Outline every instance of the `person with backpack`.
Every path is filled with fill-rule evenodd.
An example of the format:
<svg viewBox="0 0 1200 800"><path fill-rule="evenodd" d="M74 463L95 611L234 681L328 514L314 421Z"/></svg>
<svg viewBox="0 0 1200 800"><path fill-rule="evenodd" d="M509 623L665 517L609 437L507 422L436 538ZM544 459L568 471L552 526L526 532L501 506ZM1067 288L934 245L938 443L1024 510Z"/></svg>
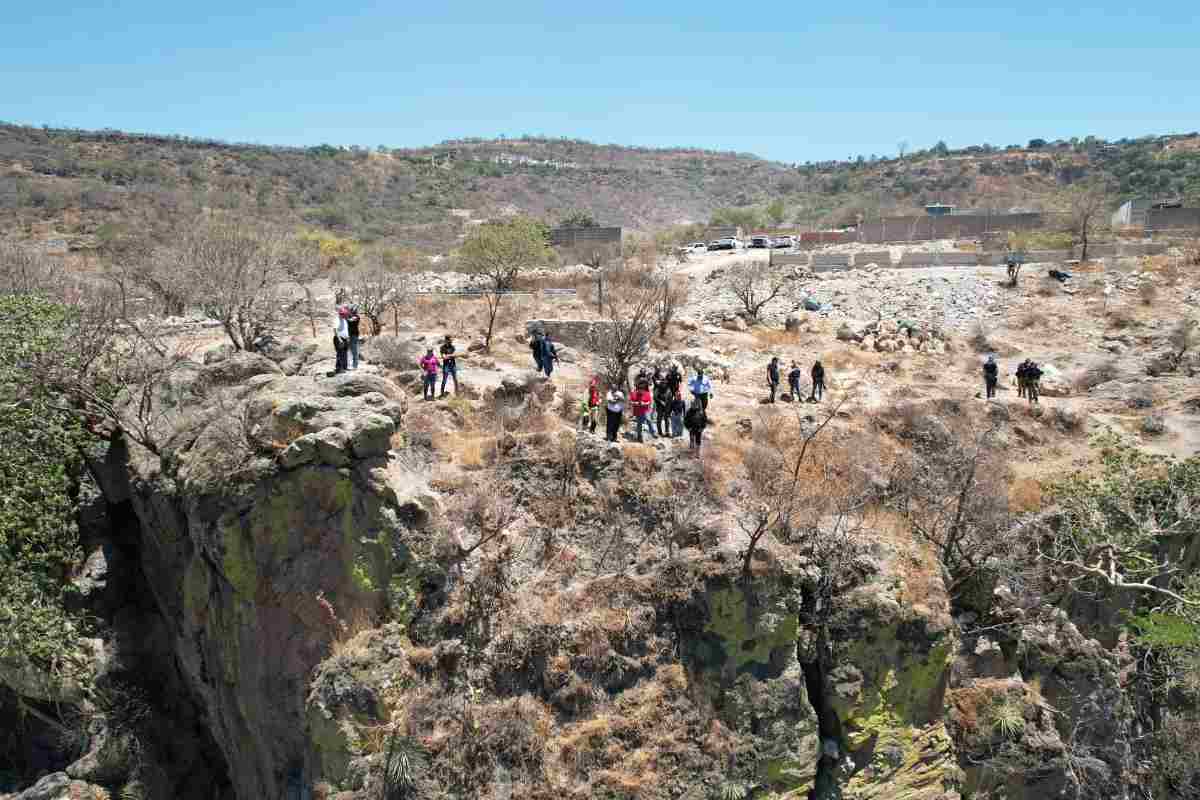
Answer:
<svg viewBox="0 0 1200 800"><path fill-rule="evenodd" d="M666 437L670 435L670 410L673 398L669 385L665 379L660 379L655 385L654 389L655 421L658 437Z"/></svg>
<svg viewBox="0 0 1200 800"><path fill-rule="evenodd" d="M606 439L610 442L616 442L622 423L625 406L625 395L618 387L611 387L606 395Z"/></svg>
<svg viewBox="0 0 1200 800"><path fill-rule="evenodd" d="M696 376L689 382L688 387L694 398L694 402L698 402L706 413L709 401L712 394L712 387L711 380L704 374L704 370L702 366L697 366L696 371Z"/></svg>
<svg viewBox="0 0 1200 800"><path fill-rule="evenodd" d="M545 333L541 340L541 363L544 374L550 378L555 363L559 360L556 349L549 333Z"/></svg>
<svg viewBox="0 0 1200 800"><path fill-rule="evenodd" d="M986 399L991 399L995 397L998 378L998 366L993 355L989 355L983 366L983 372L985 383Z"/></svg>
<svg viewBox="0 0 1200 800"><path fill-rule="evenodd" d="M680 389L676 388L671 402L670 411L671 433L672 438L679 438L682 434L684 427L684 416L686 409L686 404L682 397Z"/></svg>
<svg viewBox="0 0 1200 800"><path fill-rule="evenodd" d="M357 370L359 363L360 333L360 318L357 305L352 304L348 306L347 322L350 363L349 369L353 370Z"/></svg>
<svg viewBox="0 0 1200 800"><path fill-rule="evenodd" d="M708 423L707 415L701 402L695 401L688 410L684 417L683 423L690 435L689 449L699 453L701 446L703 432Z"/></svg>
<svg viewBox="0 0 1200 800"><path fill-rule="evenodd" d="M446 391L447 379L453 377L454 393L458 394L456 358L456 349L450 334L446 334L440 348L442 371L441 389L440 396L445 397L447 393Z"/></svg>
<svg viewBox="0 0 1200 800"><path fill-rule="evenodd" d="M796 402L801 402L801 391L800 382L802 375L801 369L797 361L791 361L791 369L788 374L789 388L793 400Z"/></svg>
<svg viewBox="0 0 1200 800"><path fill-rule="evenodd" d="M648 382L643 381L638 383L636 389L630 394L630 407L635 419L637 440L640 444L644 441L642 432L644 427L650 430L652 438L658 438L649 417L653 403L653 397L650 391Z"/></svg>
<svg viewBox="0 0 1200 800"><path fill-rule="evenodd" d="M811 402L818 402L822 399L825 388L824 383L825 370L819 359L814 362L811 372L812 388L809 400Z"/></svg>
<svg viewBox="0 0 1200 800"><path fill-rule="evenodd" d="M333 340L335 351L335 374L345 372L347 368L347 358L350 345L350 338L348 321L349 311L344 305L337 308L337 320L335 324Z"/></svg>
<svg viewBox="0 0 1200 800"><path fill-rule="evenodd" d="M439 365L438 359L434 352L433 348L428 348L426 355L419 361L423 374L423 399L428 400L435 400L436 384Z"/></svg>
<svg viewBox="0 0 1200 800"><path fill-rule="evenodd" d="M668 371L665 379L668 384L672 396L678 394L683 381L682 376L676 363L672 362Z"/></svg>
<svg viewBox="0 0 1200 800"><path fill-rule="evenodd" d="M770 392L769 403L776 403L776 396L780 381L779 361L778 357L773 357L769 363L767 369L767 379Z"/></svg>

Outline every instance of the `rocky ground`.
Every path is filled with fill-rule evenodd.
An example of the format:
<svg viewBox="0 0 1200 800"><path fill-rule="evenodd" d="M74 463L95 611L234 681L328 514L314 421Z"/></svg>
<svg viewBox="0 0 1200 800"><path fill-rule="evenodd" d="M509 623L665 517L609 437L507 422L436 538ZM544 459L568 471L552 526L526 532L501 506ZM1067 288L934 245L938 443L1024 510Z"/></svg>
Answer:
<svg viewBox="0 0 1200 800"><path fill-rule="evenodd" d="M172 385L162 455L116 446L98 464L95 552L123 555L89 560L92 582L127 587L96 612L124 623L100 647L116 654L111 673L159 664L161 696L193 740L189 760L163 747L143 747L136 758L98 734L86 753L14 799L85 797L381 797L400 786L429 798L908 798L912 800L1073 797L1088 776L1089 796L1130 797L1132 720L1121 696L1131 666L1056 602L1015 583L991 582L970 593L950 592L936 557L880 499L892 489L886 467L941 430L994 428L1015 514L1038 511L1041 483L1087 463L1088 434L1112 427L1154 451L1191 456L1200 442L1199 362L1194 351L1172 357L1172 331L1196 316L1197 280L1167 257L1079 269L1065 286L1028 266L1017 289L1003 285L1004 268L789 273L785 293L757 325L740 316L721 274L744 256L710 256L682 266L691 297L646 360L708 365L716 380L706 454L696 459L682 439L612 444L577 428L575 408L596 363L586 341L562 337L562 361L550 379L531 374L526 325L596 322L590 277L577 270L577 296L512 298L490 352L482 352L480 303L467 299L422 299L400 329L366 340L360 370L334 377L327 336L295 336L261 355L231 352L199 320L170 322L205 348ZM756 449L810 431L828 416L809 486L870 496L835 604L813 606L823 564L806 551L768 542L748 561L744 519ZM825 402L764 404L766 362L774 355L807 369L817 357L827 366ZM461 392L437 401L422 401L415 361L448 331L459 337ZM1011 372L1027 356L1046 370L1043 401L1034 408L1017 398ZM983 401L980 365L988 352L1002 364L999 398ZM430 288L463 286L462 276L440 272ZM128 642L139 629L155 633L136 648Z"/></svg>

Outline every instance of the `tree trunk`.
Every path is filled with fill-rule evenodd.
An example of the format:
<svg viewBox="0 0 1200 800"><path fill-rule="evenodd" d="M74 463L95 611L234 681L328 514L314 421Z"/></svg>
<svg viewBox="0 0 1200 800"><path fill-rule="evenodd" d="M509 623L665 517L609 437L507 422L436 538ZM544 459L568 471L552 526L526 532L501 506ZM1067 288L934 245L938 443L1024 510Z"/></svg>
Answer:
<svg viewBox="0 0 1200 800"><path fill-rule="evenodd" d="M1082 227L1081 236L1082 246L1080 263L1087 263L1088 245L1088 223L1085 221Z"/></svg>

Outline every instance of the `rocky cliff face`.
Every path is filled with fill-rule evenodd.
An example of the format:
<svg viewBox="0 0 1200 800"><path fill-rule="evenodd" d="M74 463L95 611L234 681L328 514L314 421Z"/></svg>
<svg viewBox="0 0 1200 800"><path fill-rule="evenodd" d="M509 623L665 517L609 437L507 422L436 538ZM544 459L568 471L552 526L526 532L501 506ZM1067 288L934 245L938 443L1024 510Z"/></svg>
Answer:
<svg viewBox="0 0 1200 800"><path fill-rule="evenodd" d="M322 378L288 376L264 357L241 354L192 371L174 384L178 412L163 422L173 430L161 459L132 448L114 447L104 467L109 500L129 503L136 516L139 562L167 635L163 657L172 659L204 713L205 724L227 766L237 798L294 797L319 774L304 706L310 674L351 619L376 616L389 602L389 589L398 588L406 557L400 532L419 526L427 514L418 484L389 457L404 401L392 383L367 374Z"/></svg>

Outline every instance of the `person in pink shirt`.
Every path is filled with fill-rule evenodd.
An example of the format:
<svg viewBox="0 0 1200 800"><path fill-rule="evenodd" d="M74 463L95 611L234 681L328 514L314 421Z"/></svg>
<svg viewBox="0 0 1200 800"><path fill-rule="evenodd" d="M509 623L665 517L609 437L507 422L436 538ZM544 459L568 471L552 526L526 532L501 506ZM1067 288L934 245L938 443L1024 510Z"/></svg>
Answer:
<svg viewBox="0 0 1200 800"><path fill-rule="evenodd" d="M423 374L423 399L427 400L431 400L435 399L436 389L436 384L439 367L439 361L432 348L429 348L425 356L420 360L420 364Z"/></svg>

